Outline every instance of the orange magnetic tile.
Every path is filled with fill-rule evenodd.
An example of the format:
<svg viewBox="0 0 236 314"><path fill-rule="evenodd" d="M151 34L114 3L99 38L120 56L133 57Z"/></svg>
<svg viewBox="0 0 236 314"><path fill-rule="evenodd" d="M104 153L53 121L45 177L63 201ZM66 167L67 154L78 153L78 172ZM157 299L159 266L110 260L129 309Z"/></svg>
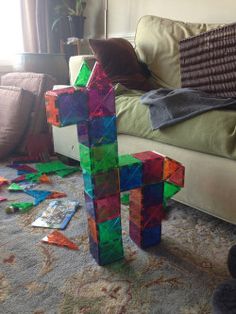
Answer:
<svg viewBox="0 0 236 314"><path fill-rule="evenodd" d="M176 185L182 187L184 186L185 171L185 167L181 165L180 166L169 178L168 181L175 184Z"/></svg>
<svg viewBox="0 0 236 314"><path fill-rule="evenodd" d="M166 180L174 173L175 173L175 171L181 167L183 166L178 162L168 157L165 157L164 162L164 168L163 175L163 179Z"/></svg>
<svg viewBox="0 0 236 314"><path fill-rule="evenodd" d="M88 217L88 226L90 234L92 237L94 241L94 242L98 243L98 237L97 228L95 220L92 217Z"/></svg>
<svg viewBox="0 0 236 314"><path fill-rule="evenodd" d="M0 187L2 185L9 184L9 181L5 178L0 176Z"/></svg>
<svg viewBox="0 0 236 314"><path fill-rule="evenodd" d="M57 192L55 191L51 193L47 198L47 199L51 199L62 198L67 196L67 194L63 192Z"/></svg>
<svg viewBox="0 0 236 314"><path fill-rule="evenodd" d="M71 241L61 233L60 232L55 230L47 236L42 239L42 242L45 242L50 244L54 244L60 246L64 246L71 249L76 250L80 249L79 248L76 244Z"/></svg>
<svg viewBox="0 0 236 314"><path fill-rule="evenodd" d="M56 96L51 96L53 95L46 94L45 97L46 111L47 117L47 121L52 124L58 126L60 125L59 120L59 111L57 107L56 106Z"/></svg>
<svg viewBox="0 0 236 314"><path fill-rule="evenodd" d="M51 184L51 180L49 178L46 174L44 174L40 176L39 179L40 183L46 183Z"/></svg>

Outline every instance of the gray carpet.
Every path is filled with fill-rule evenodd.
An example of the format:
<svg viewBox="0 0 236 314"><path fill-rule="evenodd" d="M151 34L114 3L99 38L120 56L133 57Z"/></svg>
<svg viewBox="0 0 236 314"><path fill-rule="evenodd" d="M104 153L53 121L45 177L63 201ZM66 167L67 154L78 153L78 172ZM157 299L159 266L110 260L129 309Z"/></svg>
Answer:
<svg viewBox="0 0 236 314"><path fill-rule="evenodd" d="M49 200L45 201L38 206L33 208L28 214L19 214L7 215L4 209L8 203L0 203L0 313L25 314L63 313L67 314L88 313L129 313L182 314L211 313L211 300L212 294L217 285L230 277L227 270L226 261L229 248L236 243L236 227L220 220L178 203L171 201L169 219L163 223L163 237L160 245L145 251L141 250L128 238L128 207L123 205L122 212L123 236L125 256L124 260L105 267L98 266L89 253L86 222L86 215L84 209L82 175L78 173L63 179L55 175L51 176L53 182L51 186L43 184L35 188L62 191L68 194L68 199L79 199L81 206L63 233L76 243L79 247L79 251L74 251L61 247L45 244L40 240L52 230L31 227L31 222L47 207ZM8 193L3 187L0 191L1 196L6 195L11 201L28 200L32 198L21 193ZM8 168L3 163L0 167L0 176L11 178L16 177L16 171Z"/></svg>

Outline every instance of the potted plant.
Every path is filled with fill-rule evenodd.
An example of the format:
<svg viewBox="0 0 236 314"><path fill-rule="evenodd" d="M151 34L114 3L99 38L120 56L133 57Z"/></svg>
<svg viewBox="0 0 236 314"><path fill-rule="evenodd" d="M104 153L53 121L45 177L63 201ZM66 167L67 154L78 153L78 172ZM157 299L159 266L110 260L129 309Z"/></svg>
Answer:
<svg viewBox="0 0 236 314"><path fill-rule="evenodd" d="M84 20L85 22L84 11L86 7L87 1L88 0L62 0L60 4L55 7L56 18L52 25L52 31L54 31L59 25L61 23L68 24L64 27L69 29L69 34L66 36L69 37L83 38L84 32Z"/></svg>

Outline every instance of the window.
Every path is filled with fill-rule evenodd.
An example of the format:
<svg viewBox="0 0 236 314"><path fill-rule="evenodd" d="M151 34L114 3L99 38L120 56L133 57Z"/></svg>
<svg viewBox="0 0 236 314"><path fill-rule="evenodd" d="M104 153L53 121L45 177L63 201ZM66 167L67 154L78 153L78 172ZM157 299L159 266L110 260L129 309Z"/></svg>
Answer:
<svg viewBox="0 0 236 314"><path fill-rule="evenodd" d="M23 51L23 41L21 21L20 0L10 0L12 1L1 0L0 3L0 63L9 63L12 57L15 53Z"/></svg>

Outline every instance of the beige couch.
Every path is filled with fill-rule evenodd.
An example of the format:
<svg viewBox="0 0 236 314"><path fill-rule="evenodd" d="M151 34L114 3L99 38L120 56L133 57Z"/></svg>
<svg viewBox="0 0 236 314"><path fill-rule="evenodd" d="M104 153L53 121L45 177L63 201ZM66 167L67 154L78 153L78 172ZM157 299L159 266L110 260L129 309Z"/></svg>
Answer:
<svg viewBox="0 0 236 314"><path fill-rule="evenodd" d="M118 132L123 134L118 134L119 149L120 153L131 153L148 150L155 150L182 162L186 168L186 175L185 188L177 195L175 199L185 204L232 223L236 224L236 159L207 153L198 149L186 149L185 145L167 145L163 139L161 141L150 139L150 129L148 137L145 132L140 136L128 131L133 127L126 131L122 122L124 111L117 104L118 126ZM221 26L216 24L199 24L185 23L152 16L144 16L139 22L135 38L135 47L138 57L148 65L152 75L151 79L155 84L157 88L161 86L165 87L176 88L180 87L180 71L178 47L179 40L198 34L207 30ZM62 129L53 128L55 151L68 157L78 159L78 154L76 129L73 125ZM70 58L70 67L71 83L73 84L79 68L84 57L78 56ZM141 126L144 120L149 116L147 110L137 122ZM236 127L236 120L233 122Z"/></svg>

